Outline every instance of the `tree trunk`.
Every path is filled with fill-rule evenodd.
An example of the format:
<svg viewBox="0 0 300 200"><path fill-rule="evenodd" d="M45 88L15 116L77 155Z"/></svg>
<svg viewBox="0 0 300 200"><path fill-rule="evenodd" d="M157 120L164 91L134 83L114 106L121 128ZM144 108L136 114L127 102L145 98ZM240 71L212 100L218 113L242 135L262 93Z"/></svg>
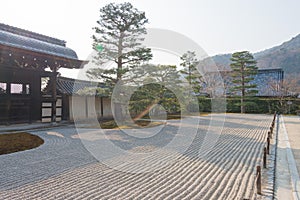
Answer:
<svg viewBox="0 0 300 200"><path fill-rule="evenodd" d="M241 113L244 114L245 112L244 99L242 95L241 97Z"/></svg>
<svg viewBox="0 0 300 200"><path fill-rule="evenodd" d="M123 42L124 34L122 31L120 34L118 46L118 51L117 68L117 77L116 84L120 83L120 82L122 79L122 71L123 59L122 61L123 48L122 44ZM120 103L114 103L114 116L116 121L121 122L125 119L123 119L122 107Z"/></svg>
<svg viewBox="0 0 300 200"><path fill-rule="evenodd" d="M245 83L244 68L245 66L243 65L241 69L242 75L242 87L241 102L241 112L242 114L245 113L244 99L245 95Z"/></svg>
<svg viewBox="0 0 300 200"><path fill-rule="evenodd" d="M119 37L118 46L118 52L117 67L117 81L120 81L122 78L122 67L123 63L121 62L123 62L122 58L123 50L123 46L124 32L121 32Z"/></svg>

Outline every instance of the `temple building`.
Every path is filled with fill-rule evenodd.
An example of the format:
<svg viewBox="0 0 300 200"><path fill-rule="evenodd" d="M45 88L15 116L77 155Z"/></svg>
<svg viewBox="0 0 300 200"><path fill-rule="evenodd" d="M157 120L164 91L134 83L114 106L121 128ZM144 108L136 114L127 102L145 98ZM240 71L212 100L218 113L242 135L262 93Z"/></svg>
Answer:
<svg viewBox="0 0 300 200"><path fill-rule="evenodd" d="M99 83L70 79L57 76L59 68L78 69L83 67L87 62L78 59L75 51L67 47L65 41L7 25L0 23L0 124L30 123L35 122L55 122L63 120L76 120L74 117L81 119L96 118L107 118L112 117L111 106L111 99L107 96L92 94L81 94L78 92L87 88L92 89L96 87L105 87L103 83ZM258 96L278 96L278 89L283 79L283 73L282 69L260 69L255 77L253 83L257 84ZM222 71L220 72L227 96L231 96L230 89L232 86L230 71ZM210 82L211 86L203 85L205 94L210 94L210 91L214 85L214 76L215 72L209 72Z"/></svg>
<svg viewBox="0 0 300 200"><path fill-rule="evenodd" d="M49 117L51 122L56 122L58 118L62 119L66 115L64 109L61 109L62 105L57 105L59 97L57 93L57 82L58 68L78 69L84 66L84 61L79 60L75 51L67 47L65 41L43 35L4 24L0 23L0 124L27 123L38 121L42 121L42 117ZM51 94L45 94L42 91L42 79L51 79ZM46 104L48 109L51 109L51 116L43 116L42 112L43 104Z"/></svg>

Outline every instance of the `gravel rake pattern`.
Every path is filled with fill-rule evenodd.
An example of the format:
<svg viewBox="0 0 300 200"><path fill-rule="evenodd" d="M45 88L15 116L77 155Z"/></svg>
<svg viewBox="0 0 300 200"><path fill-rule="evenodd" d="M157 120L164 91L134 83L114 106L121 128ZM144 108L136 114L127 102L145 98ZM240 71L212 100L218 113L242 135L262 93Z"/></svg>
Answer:
<svg viewBox="0 0 300 200"><path fill-rule="evenodd" d="M0 156L1 171L0 178L0 199L132 199L237 199L250 198L253 188L256 170L256 166L261 164L262 150L266 140L268 129L273 117L266 115L247 115L231 114L226 116L226 121L220 137L212 151L204 157L199 157L198 153L209 124L208 117L201 117L199 131L189 149L183 154L176 154L176 162L156 171L144 173L128 173L112 169L95 160L83 146L72 128L57 128L50 131L60 133L61 136L49 134L45 131L33 132L45 139L45 144L39 148L23 152ZM153 141L140 143L130 142L130 138L123 137L125 141L123 145L124 149L136 149L148 151L154 144L162 145L161 138L157 143ZM176 121L170 121L164 131L176 131ZM167 154L162 155L155 155L149 159L159 160L166 159ZM127 167L135 167L135 163L127 163ZM118 140L119 144L122 144L122 140ZM171 140L167 137L166 141Z"/></svg>

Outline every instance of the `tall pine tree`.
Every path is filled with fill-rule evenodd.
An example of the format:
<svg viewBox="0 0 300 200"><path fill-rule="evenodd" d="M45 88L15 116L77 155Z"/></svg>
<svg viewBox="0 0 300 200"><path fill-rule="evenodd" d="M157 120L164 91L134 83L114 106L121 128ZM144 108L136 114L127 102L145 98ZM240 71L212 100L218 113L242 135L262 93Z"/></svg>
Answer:
<svg viewBox="0 0 300 200"><path fill-rule="evenodd" d="M97 54L94 58L93 62L100 66L87 71L87 76L93 79L99 79L107 84L112 89L116 83L123 83L125 81L126 74L134 67L142 63L152 59L151 49L144 47L141 43L144 39L143 35L146 34L145 24L149 22L144 13L133 7L131 3L126 2L119 4L111 3L100 9L100 18L97 22L99 26L94 28L96 34L92 36L94 41L93 45L93 49L96 50ZM114 115L122 121L122 108L117 99L114 103ZM111 62L116 63L110 69L106 68L105 64Z"/></svg>
<svg viewBox="0 0 300 200"><path fill-rule="evenodd" d="M202 76L201 75L197 69L197 66L199 62L196 56L195 52L187 51L187 52L183 54L180 58L182 61L180 64L183 68L180 72L187 80L189 84L193 89L196 94L200 93L201 85L202 79L201 81Z"/></svg>
<svg viewBox="0 0 300 200"><path fill-rule="evenodd" d="M254 96L257 92L256 88L256 84L251 83L258 71L258 69L256 66L256 62L253 56L250 52L246 51L242 51L240 52L236 52L232 54L231 61L232 61L230 65L232 70L232 81L234 85L232 89L232 91L237 93L237 94L241 96L241 100L240 105L241 109L241 113L245 113L245 100L246 96Z"/></svg>
<svg viewBox="0 0 300 200"><path fill-rule="evenodd" d="M97 55L93 61L101 67L91 69L87 71L87 75L91 78L97 79L101 79L112 84L114 84L122 79L124 75L131 69L129 68L152 59L151 49L143 47L140 43L144 40L143 35L146 34L145 24L149 22L144 13L133 7L131 3L126 2L119 4L111 3L100 9L100 18L97 22L99 26L94 28L96 34L92 36L94 41L93 48L97 51ZM116 65L109 69L101 68L102 65L109 62L113 62Z"/></svg>

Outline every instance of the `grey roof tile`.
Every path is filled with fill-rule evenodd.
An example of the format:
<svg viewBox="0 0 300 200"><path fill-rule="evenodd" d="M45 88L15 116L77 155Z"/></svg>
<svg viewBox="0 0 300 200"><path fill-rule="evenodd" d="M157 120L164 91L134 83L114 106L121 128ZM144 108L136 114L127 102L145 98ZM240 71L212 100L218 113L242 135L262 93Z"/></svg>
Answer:
<svg viewBox="0 0 300 200"><path fill-rule="evenodd" d="M73 59L78 59L76 52L69 48L65 46L65 41L53 38L21 29L6 25L0 23L0 44L8 46L15 47L36 52L45 53L56 56Z"/></svg>

